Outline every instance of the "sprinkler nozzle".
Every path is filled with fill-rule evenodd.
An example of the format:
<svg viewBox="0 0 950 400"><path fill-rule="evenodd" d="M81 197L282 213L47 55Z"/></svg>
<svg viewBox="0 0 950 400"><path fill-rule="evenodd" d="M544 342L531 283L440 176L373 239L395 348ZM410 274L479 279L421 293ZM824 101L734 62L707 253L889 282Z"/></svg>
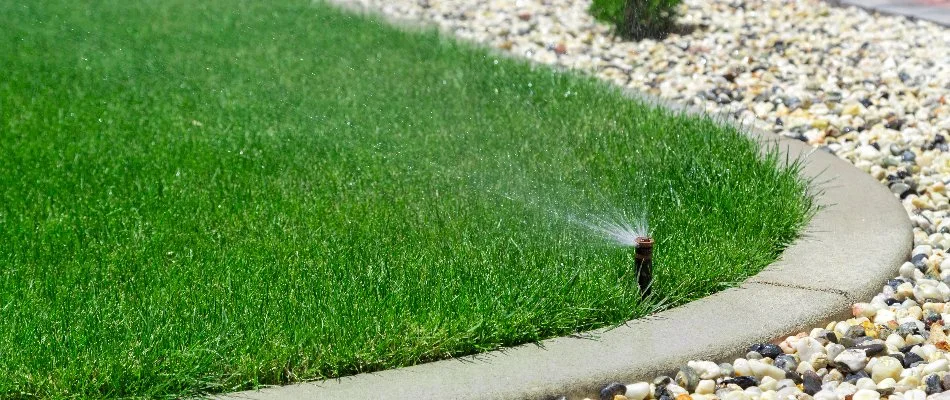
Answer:
<svg viewBox="0 0 950 400"><path fill-rule="evenodd" d="M635 255L635 264L638 276L638 282L641 298L646 298L651 292L652 270L652 260L653 246L654 242L652 238L640 236L635 239L636 246Z"/></svg>

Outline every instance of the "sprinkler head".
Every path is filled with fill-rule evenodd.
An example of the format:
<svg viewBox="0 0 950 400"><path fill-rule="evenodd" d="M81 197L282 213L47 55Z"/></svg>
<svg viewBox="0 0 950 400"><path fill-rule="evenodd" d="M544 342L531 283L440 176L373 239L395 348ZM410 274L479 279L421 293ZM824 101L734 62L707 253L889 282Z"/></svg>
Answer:
<svg viewBox="0 0 950 400"><path fill-rule="evenodd" d="M635 239L636 246L635 255L635 265L637 270L638 282L641 298L646 298L651 293L652 271L653 238L641 236Z"/></svg>

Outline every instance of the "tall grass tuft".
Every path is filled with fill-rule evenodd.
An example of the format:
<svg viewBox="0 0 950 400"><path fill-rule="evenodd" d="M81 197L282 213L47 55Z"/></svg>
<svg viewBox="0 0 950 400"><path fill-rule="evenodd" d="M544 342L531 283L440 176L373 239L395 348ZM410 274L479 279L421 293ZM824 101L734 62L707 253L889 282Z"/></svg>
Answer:
<svg viewBox="0 0 950 400"><path fill-rule="evenodd" d="M638 40L649 38L663 38L675 28L677 15L677 8L682 0L594 0L589 10L595 18L614 25L617 34L627 39Z"/></svg>

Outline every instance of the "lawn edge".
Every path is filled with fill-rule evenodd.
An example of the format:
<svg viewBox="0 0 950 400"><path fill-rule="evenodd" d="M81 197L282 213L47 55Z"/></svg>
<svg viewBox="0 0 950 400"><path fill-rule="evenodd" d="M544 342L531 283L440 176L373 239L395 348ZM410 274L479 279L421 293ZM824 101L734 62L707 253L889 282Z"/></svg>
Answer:
<svg viewBox="0 0 950 400"><path fill-rule="evenodd" d="M566 395L570 398L597 397L598 390L609 381L628 383L674 373L677 368L694 359L729 361L745 354L750 344L771 341L850 316L850 307L855 301L871 299L911 254L914 232L905 210L889 190L862 171L831 154L790 139L762 131L753 124L720 116L713 119L719 123L737 127L758 142L763 151L778 145L783 160L804 160L801 175L817 193L820 206L801 237L784 251L780 259L736 287L654 315L630 321L622 325L459 358L353 376L214 396L221 400L244 399L271 400L296 399L408 398L415 399L519 399ZM679 105L630 90L623 90L626 95L651 104L687 114L705 116L705 111Z"/></svg>

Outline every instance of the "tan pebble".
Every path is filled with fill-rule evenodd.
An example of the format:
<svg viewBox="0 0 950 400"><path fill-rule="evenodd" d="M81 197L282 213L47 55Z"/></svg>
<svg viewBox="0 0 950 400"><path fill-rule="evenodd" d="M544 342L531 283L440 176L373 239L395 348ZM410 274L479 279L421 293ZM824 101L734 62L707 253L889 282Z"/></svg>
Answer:
<svg viewBox="0 0 950 400"><path fill-rule="evenodd" d="M841 113L844 115L855 116L860 114L862 110L862 105L858 103L852 103L847 105L842 109Z"/></svg>
<svg viewBox="0 0 950 400"><path fill-rule="evenodd" d="M852 315L856 317L860 317L861 316L870 318L873 317L878 310L876 307L868 303L855 303L852 307Z"/></svg>
<svg viewBox="0 0 950 400"><path fill-rule="evenodd" d="M877 326L873 323L867 320L863 322L862 321L861 326L865 328L866 337L867 336L874 338L878 338L878 331L879 333Z"/></svg>
<svg viewBox="0 0 950 400"><path fill-rule="evenodd" d="M923 310L929 310L933 311L937 313L943 313L945 308L945 303L927 303L923 304Z"/></svg>
<svg viewBox="0 0 950 400"><path fill-rule="evenodd" d="M944 193L945 191L945 184L942 182L936 182L927 189L938 193Z"/></svg>
<svg viewBox="0 0 950 400"><path fill-rule="evenodd" d="M930 331L930 335L925 343L936 345L935 346L939 349L946 351L946 350L950 350L950 344L948 344L948 340L947 336L944 332L942 323L939 321L932 324Z"/></svg>
<svg viewBox="0 0 950 400"><path fill-rule="evenodd" d="M613 400L628 400L628 398L626 396L618 394L613 397ZM678 400L680 400L678 396L677 399Z"/></svg>
<svg viewBox="0 0 950 400"><path fill-rule="evenodd" d="M695 392L698 394L714 394L716 387L716 381L707 379L705 380L701 380L697 385Z"/></svg>
<svg viewBox="0 0 950 400"><path fill-rule="evenodd" d="M921 383L920 379L916 376L911 375L900 379L897 383L898 386L903 386L911 388L914 388L920 385Z"/></svg>

